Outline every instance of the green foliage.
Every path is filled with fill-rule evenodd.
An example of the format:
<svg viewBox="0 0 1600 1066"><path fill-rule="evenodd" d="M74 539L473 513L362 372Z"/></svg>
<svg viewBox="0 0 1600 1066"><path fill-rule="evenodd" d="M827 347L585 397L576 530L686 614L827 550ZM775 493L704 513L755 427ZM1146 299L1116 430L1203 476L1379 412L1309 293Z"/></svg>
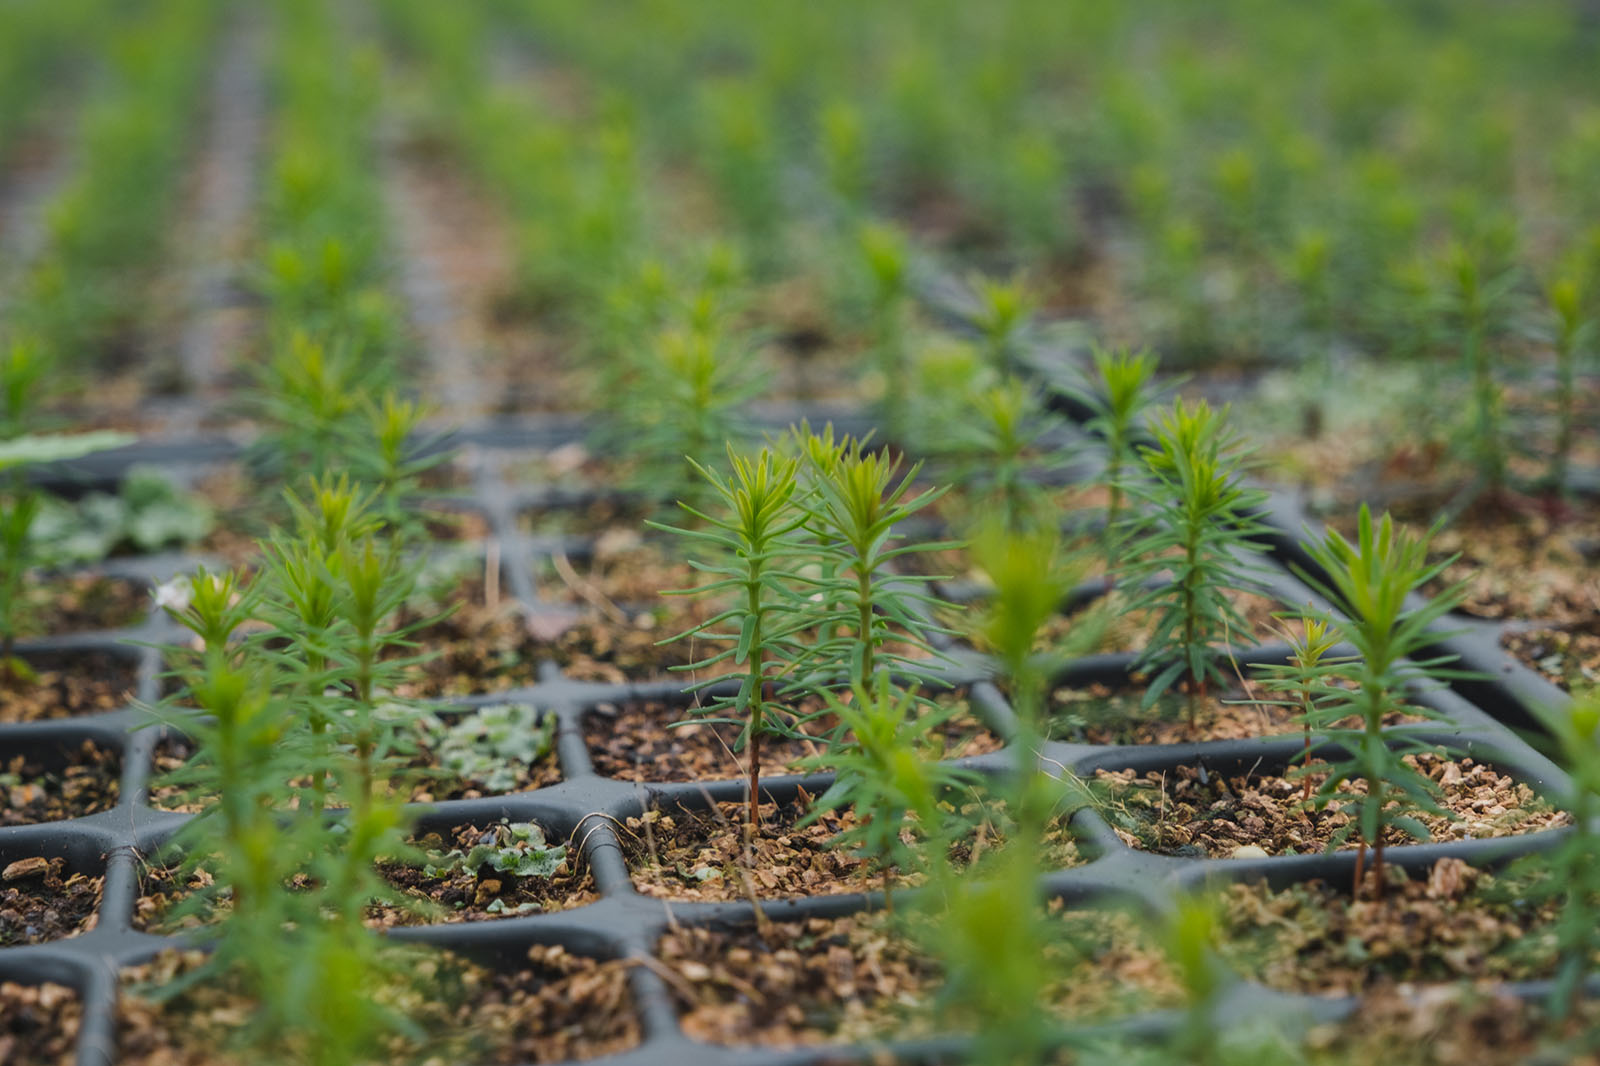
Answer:
<svg viewBox="0 0 1600 1066"><path fill-rule="evenodd" d="M1150 707L1180 678L1188 680L1189 725L1194 726L1195 705L1209 681L1226 685L1227 677L1215 654L1222 643L1254 642L1249 626L1227 595L1230 591L1250 588L1248 555L1262 551L1250 538L1263 530L1252 514L1264 502L1264 493L1243 486L1244 455L1239 441L1225 425L1227 410L1215 411L1203 400L1191 406L1180 400L1153 425L1156 446L1142 448L1147 483L1130 483L1129 492L1144 504L1142 512L1128 518L1120 578L1131 593L1127 610L1151 610L1155 616L1151 639L1134 664L1136 670L1153 671L1141 705Z"/></svg>
<svg viewBox="0 0 1600 1066"><path fill-rule="evenodd" d="M1107 491L1104 544L1108 573L1115 574L1120 561L1125 482L1137 458L1135 449L1145 430L1148 414L1157 399L1153 383L1157 358L1147 350L1134 351L1128 348L1107 349L1095 344L1091 351L1094 371L1087 389L1067 389L1068 394L1089 406L1093 413L1085 427L1104 442L1106 458L1101 479Z"/></svg>
<svg viewBox="0 0 1600 1066"><path fill-rule="evenodd" d="M1536 903L1556 898L1562 904L1554 935L1561 956L1549 999L1551 1012L1558 1020L1567 1018L1585 992L1586 981L1593 970L1600 925L1600 831L1596 825L1597 797L1600 793L1600 689L1577 694L1570 709L1540 708L1539 721L1556 742L1556 756L1571 780L1571 792L1555 798L1572 813L1572 827L1552 850L1523 859L1520 868L1535 875L1521 888L1523 897Z"/></svg>
<svg viewBox="0 0 1600 1066"><path fill-rule="evenodd" d="M1576 277L1567 276L1554 282L1548 287L1547 297L1555 323L1556 380L1555 395L1557 431L1550 457L1547 475L1552 490L1559 494L1567 492L1567 469L1574 439L1575 423L1576 377L1578 368L1593 345L1597 329L1597 317L1585 305L1584 294Z"/></svg>
<svg viewBox="0 0 1600 1066"><path fill-rule="evenodd" d="M1020 368L1020 347L1022 338L1035 308L1035 299L1026 279L1020 273L1003 282L979 276L972 283L978 304L972 320L983 338L990 366L1004 378L1014 375Z"/></svg>
<svg viewBox="0 0 1600 1066"><path fill-rule="evenodd" d="M940 961L946 977L940 992L940 1006L973 1021L976 1031L969 1061L984 1066L1042 1062L1057 1028L1039 1004L1045 989L1062 976L1062 955L1049 949L1061 936L1041 904L1036 884L1037 862L1024 841L1009 841L984 867L962 876L948 870L927 898L938 901L928 924L927 949Z"/></svg>
<svg viewBox="0 0 1600 1066"><path fill-rule="evenodd" d="M1172 1042L1184 1061L1206 1066L1218 1062L1222 1040L1213 1016L1216 1000L1227 978L1214 949L1219 937L1219 902L1214 898L1198 895L1181 895L1157 925L1158 939L1184 990L1186 1003L1184 1019Z"/></svg>
<svg viewBox="0 0 1600 1066"><path fill-rule="evenodd" d="M514 823L504 820L486 835L489 839L476 844L469 850L453 849L444 854L430 853L423 869L428 877L445 877L461 869L478 877L484 869L512 877L548 879L554 875L566 860L568 851L565 845L551 845L546 841L543 829L533 822Z"/></svg>
<svg viewBox="0 0 1600 1066"><path fill-rule="evenodd" d="M900 526L943 493L939 490L912 491L920 463L901 473L899 457L867 449L863 441L846 436L835 442L830 425L819 436L803 424L794 433L796 448L803 455L809 491L798 500L804 512L803 528L811 539L807 561L820 567L820 576L808 578L804 610L807 623L818 626L819 636L797 664L800 680L820 687L849 678L873 687L879 672L915 671L915 664L904 655L885 648L892 641L932 654L928 639L930 628L920 611L929 598L915 590L929 579L919 575L891 574L888 569L898 557L950 546L926 542L905 543Z"/></svg>
<svg viewBox="0 0 1600 1066"><path fill-rule="evenodd" d="M1424 841L1429 831L1408 812L1418 809L1442 815L1437 784L1404 761L1404 754L1437 750L1385 727L1385 718L1400 712L1441 719L1440 712L1406 699L1411 686L1454 676L1443 667L1450 657L1416 658L1440 638L1429 628L1461 602L1462 585L1445 588L1419 604L1407 605L1408 595L1437 578L1451 561L1428 562L1430 533L1418 536L1398 529L1387 513L1376 524L1363 504L1354 544L1334 530L1304 547L1319 571L1304 577L1343 614L1307 611L1356 653L1350 660L1322 661L1314 691L1319 703L1311 724L1316 735L1344 752L1318 771L1326 774L1312 801L1320 809L1334 802L1352 821L1329 845L1338 846L1353 833L1375 852L1374 875L1379 895L1383 894L1383 839L1390 827ZM1361 727L1345 729L1334 724L1355 715ZM1355 780L1364 783L1361 792L1348 787Z"/></svg>
<svg viewBox="0 0 1600 1066"><path fill-rule="evenodd" d="M686 632L668 639L706 639L727 644L684 669L700 672L725 662L740 668L738 690L730 695L713 693L703 710L741 726L740 744L748 749L749 819L751 826L758 824L759 746L762 735L782 728L776 714L769 713L770 691L801 651L796 635L809 621L800 611L796 569L803 546L798 535L807 517L798 507L800 459L782 457L763 447L753 459L739 456L730 448L727 476L693 462L713 491L713 506L704 512L680 501L680 506L702 524L702 528L688 529L649 524L677 535L690 547L727 562L693 561L696 569L713 577L709 583L668 594L727 597L728 606ZM718 679L702 677L689 688L704 689Z"/></svg>
<svg viewBox="0 0 1600 1066"><path fill-rule="evenodd" d="M126 547L142 553L198 544L210 533L216 521L213 510L202 495L182 492L154 467L134 465L125 473L116 495L93 492L71 501L45 496L31 534L36 558L50 565L98 561Z"/></svg>
<svg viewBox="0 0 1600 1066"><path fill-rule="evenodd" d="M1508 448L1502 392L1494 354L1497 336L1507 328L1507 305L1518 277L1511 269L1495 274L1481 251L1459 242L1448 251L1445 264L1446 279L1440 301L1445 323L1458 350L1462 372L1470 386L1472 420L1465 429L1467 444L1464 450L1473 459L1480 487L1495 495L1505 489Z"/></svg>
<svg viewBox="0 0 1600 1066"><path fill-rule="evenodd" d="M443 774L464 780L481 782L490 791L510 791L518 785L518 770L542 759L554 749L557 720L554 715L542 714L533 706L522 703L495 703L446 719L434 715L424 716L421 723Z"/></svg>
<svg viewBox="0 0 1600 1066"><path fill-rule="evenodd" d="M909 321L910 313L910 267L908 243L903 233L884 223L865 223L858 230L857 241L871 296L870 313L871 364L882 380L882 409L885 428L893 440L902 440L911 429L906 402L910 391Z"/></svg>
<svg viewBox="0 0 1600 1066"><path fill-rule="evenodd" d="M1286 628L1283 635L1291 650L1288 662L1283 664L1258 664L1255 669L1266 691L1285 696L1277 705L1291 707L1304 732L1304 762L1309 764L1312 748L1312 729L1324 716L1322 712L1329 700L1337 698L1323 683L1330 669L1347 661L1329 655L1339 642L1339 635L1325 619L1313 616L1308 605L1307 611L1300 616L1301 629ZM1305 781L1305 799L1310 799L1311 779L1308 774ZM1276 615L1281 620L1292 616Z"/></svg>
<svg viewBox="0 0 1600 1066"><path fill-rule="evenodd" d="M908 843L904 837L908 817L938 840L944 839L938 828L949 817L940 806L949 793L978 784L978 775L940 760L939 728L961 708L957 704L929 711L911 692L899 692L884 673L869 682L855 681L848 702L831 693L824 694L828 710L838 719L841 742L831 745L827 753L808 761L809 765L831 769L835 780L813 805L800 824L808 824L830 811L848 809L855 812L859 822L834 839L834 845L854 849L884 871L925 871L929 860L924 839Z"/></svg>
<svg viewBox="0 0 1600 1066"><path fill-rule="evenodd" d="M21 434L0 440L0 472L6 472L6 482L0 485L0 681L13 682L32 679L33 671L13 653L21 621L18 612L24 602L24 588L30 568L42 562L36 529L46 497L28 482L28 467L36 464L66 461L132 442L129 435L106 431L69 435L43 435L20 432L32 417L26 406L37 364L13 348L9 359L0 366L0 390L7 397L7 423Z"/></svg>

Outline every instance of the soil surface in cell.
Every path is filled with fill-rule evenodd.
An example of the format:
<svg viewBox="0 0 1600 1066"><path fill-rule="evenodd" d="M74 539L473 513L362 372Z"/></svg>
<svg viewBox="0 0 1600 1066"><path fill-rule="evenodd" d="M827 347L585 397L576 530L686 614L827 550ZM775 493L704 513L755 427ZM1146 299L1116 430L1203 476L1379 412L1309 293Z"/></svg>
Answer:
<svg viewBox="0 0 1600 1066"><path fill-rule="evenodd" d="M747 804L720 803L710 810L658 809L624 820L624 849L635 888L642 894L673 900L720 901L824 895L884 889L885 874L871 862L836 843L834 837L860 824L852 810L828 812L805 826L798 825L810 803L804 799L780 806L770 803L761 806L761 824L753 842L748 843ZM951 852L955 863L967 865L1004 842L1004 806L978 798L953 812L971 826ZM1042 869L1064 869L1084 862L1062 816L1049 824L1040 861ZM908 884L915 880L896 875L891 887Z"/></svg>
<svg viewBox="0 0 1600 1066"><path fill-rule="evenodd" d="M1501 644L1527 666L1570 693L1600 684L1600 604L1587 622L1564 626L1535 626L1507 632L1501 637Z"/></svg>
<svg viewBox="0 0 1600 1066"><path fill-rule="evenodd" d="M121 760L117 754L86 739L58 770L25 755L15 755L6 760L0 778L6 800L5 808L0 810L0 826L23 825L81 817L109 809L116 805L119 796Z"/></svg>
<svg viewBox="0 0 1600 1066"><path fill-rule="evenodd" d="M1264 884L1230 886L1225 897L1223 951L1243 974L1274 988L1312 994L1355 995L1400 983L1531 979L1550 975L1556 958L1553 928L1557 904L1534 904L1507 878L1497 878L1448 857L1414 878L1390 865L1384 901L1374 899L1370 877L1361 899L1351 898L1349 886L1316 881L1275 892Z"/></svg>
<svg viewBox="0 0 1600 1066"><path fill-rule="evenodd" d="M621 963L575 955L558 946L536 945L528 950L526 967L510 974L486 969L441 952L428 952L406 960L401 971L416 979L413 987L398 987L385 994L390 1004L424 1031L424 1040L400 1040L392 1061L471 1061L489 1066L581 1060L622 1051L639 1044L640 1030L628 986L627 968ZM220 980L199 981L170 999L156 1000L125 992L118 1005L117 1062L127 1066L245 1066L262 1060L258 1052L234 1045L243 1020L257 1015L255 1005ZM161 986L203 963L202 954L168 951L150 963L123 971L124 986Z"/></svg>
<svg viewBox="0 0 1600 1066"><path fill-rule="evenodd" d="M1304 779L1271 774L1224 775L1190 764L1161 772L1097 771L1092 786L1104 794L1101 810L1121 839L1131 847L1171 855L1219 858L1234 857L1241 848L1258 849L1268 855L1320 853L1352 821L1348 815L1330 808L1319 812L1303 810ZM1466 758L1451 760L1430 754L1404 756L1439 787L1442 805L1452 816L1410 811L1428 830L1433 841L1477 839L1535 832L1568 824L1571 817L1537 797L1530 787L1489 766ZM1397 828L1390 828L1384 843L1397 846L1416 842ZM1353 834L1342 846L1353 849L1358 843ZM1363 792L1362 782L1349 783L1349 790ZM1321 781L1312 774L1313 790Z"/></svg>
<svg viewBox="0 0 1600 1066"><path fill-rule="evenodd" d="M418 600L400 613L397 623L405 626L436 616L453 605L457 605L451 614L419 629L411 638L418 646L395 654L420 654L428 656L408 681L396 687L396 694L408 698L438 698L495 692L536 683L538 662L544 654L525 623L520 607L500 589L489 589L481 572L463 579L451 592Z"/></svg>
<svg viewBox="0 0 1600 1066"><path fill-rule="evenodd" d="M666 933L658 945L658 958L676 977L668 983L678 1004L683 1028L690 1037L716 1044L781 1046L908 1039L967 1028L967 1020L936 1010L935 1002L942 976L936 962L880 915L774 923L763 930L720 930L683 926ZM1170 1007L1180 998L1175 978L1165 962L1128 916L1111 912L1067 911L1054 904L1061 939L1041 949L1061 965L1062 976L1041 997L1054 1014L1079 1021Z"/></svg>
<svg viewBox="0 0 1600 1066"><path fill-rule="evenodd" d="M0 981L0 1063L33 1064L40 1066L69 1066L76 1061L76 1041L82 1014L82 1005L75 992L68 987L52 983L32 985Z"/></svg>
<svg viewBox="0 0 1600 1066"><path fill-rule="evenodd" d="M1336 1063L1406 1063L1414 1066L1528 1066L1533 1063L1563 1063L1572 1066L1593 1066L1596 1058L1579 1053L1578 1034L1595 1032L1600 1025L1600 1003L1592 999L1580 1002L1571 1018L1564 1022L1552 1018L1544 1002L1524 1000L1492 985L1452 985L1415 987L1408 996L1383 988L1366 996L1343 1025L1316 1027L1309 1036Z"/></svg>
<svg viewBox="0 0 1600 1066"><path fill-rule="evenodd" d="M13 861L0 870L0 947L39 943L73 937L94 927L103 888L103 877L66 872L66 859L34 856Z"/></svg>
<svg viewBox="0 0 1600 1066"><path fill-rule="evenodd" d="M1196 698L1194 724L1190 725L1186 683L1181 682L1150 707L1142 707L1143 689L1116 689L1100 684L1055 688L1050 696L1047 730L1051 739L1078 743L1112 745L1171 744L1258 737L1295 732L1301 728L1294 719L1295 709L1273 702L1287 697L1266 691L1258 681L1248 680L1248 689L1240 688ZM1422 721L1422 717L1395 712L1384 719L1387 726Z"/></svg>
<svg viewBox="0 0 1600 1066"><path fill-rule="evenodd" d="M741 730L735 725L692 720L687 709L654 702L602 704L583 718L584 734L595 770L605 776L634 781L686 781L725 779L743 776L747 767L747 752L734 750ZM933 732L936 749L925 753L928 758L950 758L994 752L1002 746L1002 739L984 727L969 710L954 715ZM806 730L817 735L815 740L770 736L762 739L761 756L763 774L805 772L800 761L826 754L827 744L822 735L835 724L830 717L806 723ZM950 693L935 697L940 703L960 697Z"/></svg>
<svg viewBox="0 0 1600 1066"><path fill-rule="evenodd" d="M79 652L26 653L21 656L36 672L34 679L0 679L0 724L62 718L117 710L128 705L133 696L136 684L136 663L101 651Z"/></svg>
<svg viewBox="0 0 1600 1066"><path fill-rule="evenodd" d="M553 745L553 735L545 734L552 743L527 760L519 743L516 754L508 754L484 737L477 745L454 747L450 738L469 734L470 713L420 716L415 727L405 734L415 749L391 780L391 787L404 790L410 802L422 803L475 798L537 789L561 782L562 773ZM194 752L187 738L167 737L158 742L152 757L153 781L149 790L149 804L159 809L194 813L202 808L204 798L191 785L166 777L181 769ZM518 742L528 740L527 731L538 727L519 726L519 735L508 739ZM309 779L296 779L296 786L309 786Z"/></svg>
<svg viewBox="0 0 1600 1066"><path fill-rule="evenodd" d="M484 920L572 908L596 901L598 895L591 872L575 847L541 840L542 831L535 833L535 840L518 840L507 825L461 825L443 834L428 834L413 841L433 867L380 862L380 874L405 897L421 905L414 910L391 903L376 903L369 908L368 923L383 926ZM474 869L470 864L477 848L499 853L504 870L498 869L487 858ZM517 873L521 862L535 872Z"/></svg>
<svg viewBox="0 0 1600 1066"><path fill-rule="evenodd" d="M123 628L137 625L144 621L151 602L150 587L143 582L91 574L75 574L26 583L23 593L23 603L18 607L19 636L30 637Z"/></svg>

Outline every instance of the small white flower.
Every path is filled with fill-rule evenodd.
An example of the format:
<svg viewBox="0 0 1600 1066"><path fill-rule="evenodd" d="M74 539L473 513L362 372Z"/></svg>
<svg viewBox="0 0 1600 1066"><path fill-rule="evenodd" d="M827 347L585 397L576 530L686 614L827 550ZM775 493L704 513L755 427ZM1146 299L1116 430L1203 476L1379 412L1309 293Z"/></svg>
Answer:
<svg viewBox="0 0 1600 1066"><path fill-rule="evenodd" d="M156 606L176 612L181 612L187 609L192 602L193 590L192 578L187 575L179 575L158 586L152 591Z"/></svg>

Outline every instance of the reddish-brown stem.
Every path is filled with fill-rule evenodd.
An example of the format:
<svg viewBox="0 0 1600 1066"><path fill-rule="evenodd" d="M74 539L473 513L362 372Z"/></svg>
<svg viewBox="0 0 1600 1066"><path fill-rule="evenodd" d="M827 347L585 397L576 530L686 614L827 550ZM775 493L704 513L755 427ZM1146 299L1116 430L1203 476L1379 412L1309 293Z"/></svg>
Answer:
<svg viewBox="0 0 1600 1066"><path fill-rule="evenodd" d="M760 825L759 804L760 756L760 733L752 731L748 747L750 764L749 769L749 811L748 820L751 828L752 840L759 829Z"/></svg>
<svg viewBox="0 0 1600 1066"><path fill-rule="evenodd" d="M1355 899L1360 898L1364 872L1367 847L1364 838L1359 845L1355 866L1352 894Z"/></svg>

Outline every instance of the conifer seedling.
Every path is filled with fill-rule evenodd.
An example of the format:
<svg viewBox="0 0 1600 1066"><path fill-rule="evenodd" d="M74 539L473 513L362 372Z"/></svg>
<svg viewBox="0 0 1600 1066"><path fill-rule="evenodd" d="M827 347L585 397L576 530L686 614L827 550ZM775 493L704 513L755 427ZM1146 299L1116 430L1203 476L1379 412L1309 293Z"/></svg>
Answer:
<svg viewBox="0 0 1600 1066"><path fill-rule="evenodd" d="M1253 516L1265 500L1264 492L1243 486L1244 452L1239 441L1226 426L1226 409L1214 410L1203 400L1191 405L1180 400L1152 426L1157 444L1141 449L1148 481L1130 485L1130 491L1145 507L1129 519L1120 578L1132 592L1127 610L1150 610L1156 615L1150 641L1133 664L1136 671L1153 671L1141 704L1148 709L1178 680L1185 681L1189 727L1195 730L1197 707L1210 683L1227 684L1227 677L1216 653L1225 642L1254 642L1249 626L1227 594L1251 587L1248 557L1263 550L1252 538L1264 529Z"/></svg>

